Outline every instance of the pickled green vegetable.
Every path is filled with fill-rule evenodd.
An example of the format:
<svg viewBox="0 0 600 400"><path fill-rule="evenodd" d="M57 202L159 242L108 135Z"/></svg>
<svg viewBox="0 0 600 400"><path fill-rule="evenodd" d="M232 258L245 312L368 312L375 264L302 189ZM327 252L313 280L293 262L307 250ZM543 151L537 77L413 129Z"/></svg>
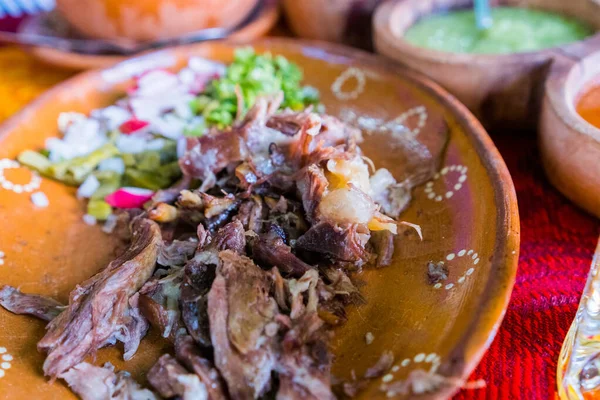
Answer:
<svg viewBox="0 0 600 400"><path fill-rule="evenodd" d="M17 158L19 162L43 175L70 185L77 185L82 183L85 179L98 165L103 160L114 156L118 154L118 150L113 144L108 143L88 155L54 163L51 163L48 158L41 154L33 151L27 150L21 153Z"/></svg>
<svg viewBox="0 0 600 400"><path fill-rule="evenodd" d="M85 179L98 165L102 161L120 154L118 150L112 143L108 143L87 155L59 162L51 165L48 170L49 175L56 179L67 183L72 182L76 184L82 183Z"/></svg>
<svg viewBox="0 0 600 400"><path fill-rule="evenodd" d="M48 158L40 153L33 151L27 150L18 155L17 159L21 164L26 166L46 176L46 173L50 167L51 163Z"/></svg>
<svg viewBox="0 0 600 400"><path fill-rule="evenodd" d="M173 162L161 165L156 172L163 177L172 181L177 179L181 177L182 173L178 161L173 161Z"/></svg>
<svg viewBox="0 0 600 400"><path fill-rule="evenodd" d="M155 191L167 187L171 184L171 180L154 172L142 171L131 168L126 168L123 178L123 186L130 186L149 189Z"/></svg>
<svg viewBox="0 0 600 400"><path fill-rule="evenodd" d="M143 171L147 171L151 172L156 170L161 166L161 161L159 152L146 152L135 155L136 160L137 162L134 168Z"/></svg>
<svg viewBox="0 0 600 400"><path fill-rule="evenodd" d="M103 200L95 200L93 199L88 202L87 209L87 214L94 216L98 220L106 220L112 212L112 207L108 203Z"/></svg>
<svg viewBox="0 0 600 400"><path fill-rule="evenodd" d="M95 191L91 197L91 199L104 199L108 195L112 193L121 187L122 180L121 175L114 171L95 171L94 174L100 183L100 187Z"/></svg>
<svg viewBox="0 0 600 400"><path fill-rule="evenodd" d="M132 167L136 165L136 159L134 155L135 154L128 154L128 153L122 155L122 158L126 167Z"/></svg>

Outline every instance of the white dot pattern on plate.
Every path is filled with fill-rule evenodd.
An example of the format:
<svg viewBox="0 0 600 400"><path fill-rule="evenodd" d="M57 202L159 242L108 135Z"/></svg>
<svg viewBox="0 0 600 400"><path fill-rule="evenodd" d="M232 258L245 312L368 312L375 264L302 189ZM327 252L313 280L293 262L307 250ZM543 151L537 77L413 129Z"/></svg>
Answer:
<svg viewBox="0 0 600 400"><path fill-rule="evenodd" d="M468 260L473 265L467 269L463 275L459 276L455 282L447 282L445 285L439 282L433 285L433 289L441 289L442 287L446 290L451 290L463 284L469 276L473 274L475 270L475 266L479 263L480 259L478 253L471 249L462 249L455 253L450 253L445 256L445 260L449 262L453 261L457 262L462 259Z"/></svg>
<svg viewBox="0 0 600 400"><path fill-rule="evenodd" d="M467 174L468 168L463 165L451 165L442 168L438 173L434 174L433 179L425 184L424 192L427 194L427 198L440 203L445 198L450 198L463 187L463 183L467 180ZM435 182L436 181L443 177L445 181L447 180L449 175L455 176L458 174L456 181L447 185L452 188L449 190L444 190L444 193L435 191Z"/></svg>
<svg viewBox="0 0 600 400"><path fill-rule="evenodd" d="M0 354L2 355L1 358L3 360L0 364L0 378L2 378L6 375L6 371L10 369L12 366L10 362L11 361L13 360L13 356L9 354L6 348L4 347L0 347Z"/></svg>
<svg viewBox="0 0 600 400"><path fill-rule="evenodd" d="M391 390L388 390L388 384L394 380L394 373L411 366L417 369L422 364L430 364L429 372L433 374L437 371L441 363L441 357L436 353L419 353L414 356L415 357L403 359L399 364L395 365L391 368L391 372L385 375L381 378L382 384L379 390L386 392L388 398L394 397L397 393Z"/></svg>
<svg viewBox="0 0 600 400"><path fill-rule="evenodd" d="M427 109L422 105L418 105L405 111L396 117L388 120L365 116L358 116L353 110L343 109L340 112L340 119L349 124L355 126L360 129L365 133L370 135L374 133L388 133L403 140L407 136L416 137L426 125L428 120L428 116ZM399 146L392 141L389 145L393 148ZM411 117L414 122L408 122ZM332 85L332 90L336 89Z"/></svg>
<svg viewBox="0 0 600 400"><path fill-rule="evenodd" d="M363 71L355 67L351 67L346 70L336 78L331 87L332 93L340 100L352 100L357 98L364 91L366 84L366 78ZM343 90L341 87L353 77L355 81L355 85L353 89L348 91Z"/></svg>
<svg viewBox="0 0 600 400"><path fill-rule="evenodd" d="M3 189L12 191L18 194L26 192L29 193L34 191L40 187L41 183L41 178L35 171L31 171L31 181L25 184L21 184L15 183L11 181L4 175L4 171L8 169L16 169L22 167L16 160L6 159L0 159L0 185Z"/></svg>
<svg viewBox="0 0 600 400"><path fill-rule="evenodd" d="M406 121L413 116L417 116L417 122L415 127L411 129L407 128L409 132L412 137L416 137L426 125L428 117L427 109L423 106L418 106L408 110L397 117L392 121L393 123L406 126Z"/></svg>

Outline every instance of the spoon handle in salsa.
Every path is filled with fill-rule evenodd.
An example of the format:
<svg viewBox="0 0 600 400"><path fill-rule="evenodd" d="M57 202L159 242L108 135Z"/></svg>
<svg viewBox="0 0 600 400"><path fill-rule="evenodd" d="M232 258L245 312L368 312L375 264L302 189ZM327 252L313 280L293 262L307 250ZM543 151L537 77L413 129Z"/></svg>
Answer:
<svg viewBox="0 0 600 400"><path fill-rule="evenodd" d="M476 22L478 28L484 30L490 28L493 22L491 14L491 8L490 10L489 0L474 0L474 11Z"/></svg>

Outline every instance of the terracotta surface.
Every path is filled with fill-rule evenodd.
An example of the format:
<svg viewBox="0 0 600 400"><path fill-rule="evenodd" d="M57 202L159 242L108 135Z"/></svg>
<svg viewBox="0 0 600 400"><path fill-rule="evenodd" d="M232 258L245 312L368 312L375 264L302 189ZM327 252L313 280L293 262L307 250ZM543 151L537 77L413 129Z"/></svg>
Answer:
<svg viewBox="0 0 600 400"><path fill-rule="evenodd" d="M252 9L258 0L56 0L57 8L68 21L72 25L85 35L93 38L112 39L152 40L176 36L202 29L216 27L232 27L241 21Z"/></svg>
<svg viewBox="0 0 600 400"><path fill-rule="evenodd" d="M127 59L125 57L114 55L89 55L66 52L56 49L40 47L34 47L27 49L36 57L48 64L73 70L81 70L105 68ZM263 4L254 19L247 25L231 34L229 39L239 42L248 42L264 36L272 30L276 24L279 18L279 11L278 0L263 0ZM30 23L21 25L20 31L24 33L39 33L39 25L43 24L43 21L31 21ZM43 32L46 34L52 34L52 32ZM43 16L33 18L44 18Z"/></svg>
<svg viewBox="0 0 600 400"><path fill-rule="evenodd" d="M377 51L429 76L446 88L473 111L486 126L496 129L509 128L527 129L536 127L543 94L543 87L550 65L555 58L568 54L581 45L593 49L600 47L600 33L583 41L553 49L549 49L536 52L502 55L480 55L449 53L416 47L405 41L402 37L405 31L420 18L431 13L454 8L468 7L472 5L472 0L406 0L386 2L376 10L374 25L374 38ZM566 14L585 22L600 30L600 1L590 0L491 0L491 5L526 6Z"/></svg>
<svg viewBox="0 0 600 400"><path fill-rule="evenodd" d="M365 270L360 277L365 283L361 290L369 303L348 309L349 322L336 332L333 349L336 356L333 374L347 380L354 370L359 377L387 350L393 351L396 359L392 382L403 379L411 370L439 365L438 372L448 376L465 377L474 368L492 340L502 318L514 283L519 247L519 221L515 192L505 164L480 124L464 107L435 84L375 56L334 45L286 40L269 40L256 43L255 49L281 54L300 64L305 72L307 83L319 88L328 113L345 117L353 112L362 117L401 122L431 148L444 144L444 133L449 137L439 175L432 181L415 189L413 202L402 219L422 226L424 241L413 232L398 237L393 265L379 270ZM51 295L64 302L73 286L104 266L113 255L113 242L96 226L87 226L81 221L85 205L75 198L73 189L45 179L40 188L50 199L50 207L36 210L27 194L0 189L0 248L5 254L0 270L0 282L19 286L25 291ZM179 68L190 54L226 61L231 60L233 45L215 42L156 53L120 64L110 69L85 73L55 87L5 124L0 131L0 159L15 157L21 150L43 146L45 138L56 135L56 118L60 111L88 111L108 104L122 94L131 75L152 67ZM43 356L36 351L36 342L44 333L43 323L0 310L0 347L14 358L0 380L0 397L48 399L73 397L60 382L49 386L41 373ZM121 361L121 348L101 349L97 362L111 360L119 369L125 368L142 381L149 365L168 345L153 336L143 341L140 353L128 364ZM379 131L367 134L363 147L378 167L386 165L397 178L404 172L395 167L396 151ZM449 279L437 289L427 283L427 262L445 260L450 270ZM379 389L382 382L376 379L360 394L360 399L384 399L387 395ZM6 178L25 183L31 178L28 171L11 169L3 171ZM432 394L430 398L448 398L457 388L450 384ZM365 336L368 331L374 335L373 344L366 345ZM340 78L351 73L354 77L345 82Z"/></svg>
<svg viewBox="0 0 600 400"><path fill-rule="evenodd" d="M584 120L575 110L576 99L589 84L596 83L600 73L600 51L583 58L582 54L574 54L555 65L546 84L546 92L542 108L539 133L540 148L545 170L550 181L567 197L591 213L600 217L600 166L598 162L600 158L600 130Z"/></svg>

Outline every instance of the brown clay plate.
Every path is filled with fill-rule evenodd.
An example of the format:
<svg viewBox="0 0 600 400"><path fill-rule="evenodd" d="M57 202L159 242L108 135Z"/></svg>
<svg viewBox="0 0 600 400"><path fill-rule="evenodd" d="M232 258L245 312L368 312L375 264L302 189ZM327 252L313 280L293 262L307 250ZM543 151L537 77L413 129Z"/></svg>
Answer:
<svg viewBox="0 0 600 400"><path fill-rule="evenodd" d="M388 167L395 176L401 175L393 149L376 128L389 121L405 124L413 135L434 143L443 132L449 136L440 170L433 180L415 189L413 202L402 219L422 226L423 242L414 234L398 237L393 265L380 270L365 270L361 277L367 305L349 309L349 322L337 331L332 347L335 355L334 376L349 380L353 370L359 377L387 350L392 350L397 361L386 381L402 380L412 369L434 369L445 376L466 377L477 364L500 325L513 285L519 251L519 222L515 191L505 164L481 125L461 104L434 83L378 57L334 45L290 40L269 40L255 43L256 50L283 54L304 68L306 82L318 88L329 114L363 116L362 122L376 125L362 147L378 166ZM83 204L75 198L73 189L45 179L40 183L27 171L2 162L2 181L23 184L23 194L0 187L0 251L5 252L0 267L0 283L18 286L24 291L53 296L64 302L75 285L98 271L115 255L112 241L99 227L82 223ZM88 111L106 105L122 95L131 75L152 67L180 68L191 54L226 61L231 60L234 44L210 43L159 52L125 62L106 70L84 73L53 88L0 128L0 159L13 159L22 149L43 147L44 139L57 134L56 121L60 111ZM48 384L41 373L43 357L35 348L44 331L44 324L34 319L0 311L0 398L33 398L38 400L74 397L62 383ZM153 334L143 342L138 354L126 365L121 359L122 349L116 347L100 350L96 362L112 361L118 369L126 369L143 382L146 369L170 345ZM445 261L450 271L449 279L438 288L427 283L427 261ZM26 190L43 191L50 200L49 208L35 209ZM359 396L363 399L387 398L380 390L381 381L376 379ZM432 394L431 398L448 398L458 389L455 385L445 385ZM367 331L375 337L370 346L364 342Z"/></svg>
<svg viewBox="0 0 600 400"><path fill-rule="evenodd" d="M94 55L76 53L54 48L33 46L26 49L35 57L48 64L72 70L84 70L108 67L126 59L126 57L115 55L106 55L102 54ZM229 39L241 42L251 41L265 35L274 28L279 18L279 9L278 0L264 0L253 19L230 35ZM19 26L19 33L24 34L56 36L70 38L68 23L56 13L49 14L38 14L27 18L25 22ZM47 23L50 16L55 19L54 24Z"/></svg>

